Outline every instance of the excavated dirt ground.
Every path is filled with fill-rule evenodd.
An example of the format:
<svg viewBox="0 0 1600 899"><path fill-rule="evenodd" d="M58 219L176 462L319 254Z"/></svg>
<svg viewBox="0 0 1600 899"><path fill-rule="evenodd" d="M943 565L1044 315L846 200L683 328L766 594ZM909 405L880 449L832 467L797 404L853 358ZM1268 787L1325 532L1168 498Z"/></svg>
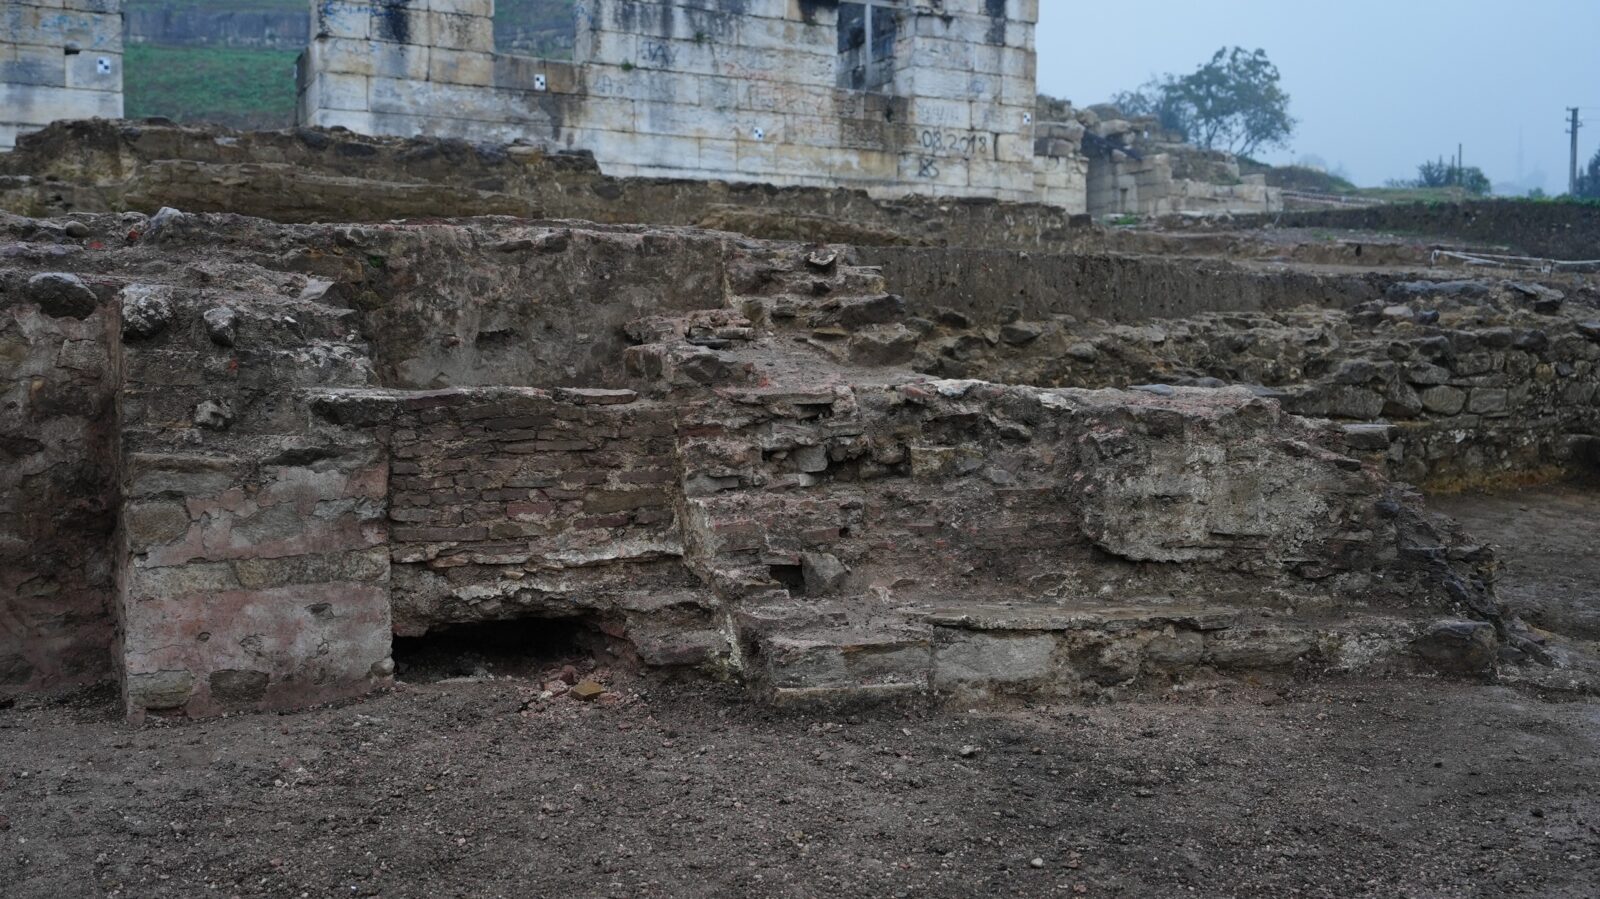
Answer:
<svg viewBox="0 0 1600 899"><path fill-rule="evenodd" d="M148 896L633 897L918 896L1594 897L1600 882L1600 702L1543 700L1502 687L1419 680L1240 684L1107 706L1060 704L1013 710L797 715L756 709L720 688L611 683L623 695L585 704L567 697L540 699L534 681L498 679L410 686L370 702L283 716L255 715L135 731L115 720L113 697L93 694L0 712L0 894L7 897Z"/></svg>
<svg viewBox="0 0 1600 899"><path fill-rule="evenodd" d="M1430 506L1460 521L1467 532L1494 544L1505 566L1496 589L1501 600L1517 608L1529 623L1577 639L1600 641L1600 554L1595 551L1600 545L1600 476L1573 482L1515 490L1489 495L1473 494L1433 497Z"/></svg>

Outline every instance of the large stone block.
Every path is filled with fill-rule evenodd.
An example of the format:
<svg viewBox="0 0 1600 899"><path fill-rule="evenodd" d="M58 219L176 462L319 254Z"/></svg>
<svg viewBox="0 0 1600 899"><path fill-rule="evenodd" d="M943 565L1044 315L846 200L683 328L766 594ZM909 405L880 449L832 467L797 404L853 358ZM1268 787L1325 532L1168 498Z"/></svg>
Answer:
<svg viewBox="0 0 1600 899"><path fill-rule="evenodd" d="M67 47L77 52L111 51L122 52L122 18L120 14L110 14L45 6L32 6L9 2L0 9L0 42L56 48L59 52Z"/></svg>
<svg viewBox="0 0 1600 899"><path fill-rule="evenodd" d="M369 4L342 0L324 0L313 7L313 43L322 38L348 39L365 41L373 37L371 8Z"/></svg>
<svg viewBox="0 0 1600 899"><path fill-rule="evenodd" d="M492 59L495 72L493 82L496 87L508 90L537 91L541 90L559 94L577 94L581 89L580 69L568 63L504 54L494 54ZM544 87L538 86L542 78Z"/></svg>
<svg viewBox="0 0 1600 899"><path fill-rule="evenodd" d="M115 50L99 50L65 56L65 86L69 88L108 92L121 96L123 81L123 58L121 53Z"/></svg>
<svg viewBox="0 0 1600 899"><path fill-rule="evenodd" d="M455 50L434 47L429 50L428 79L435 82L487 87L494 86L496 73L493 54L488 52Z"/></svg>
<svg viewBox="0 0 1600 899"><path fill-rule="evenodd" d="M428 34L427 43L434 47L493 54L494 48L493 22L491 18L475 15L465 15L448 12L428 12Z"/></svg>
<svg viewBox="0 0 1600 899"><path fill-rule="evenodd" d="M120 118L123 111L123 98L120 91L88 90L65 87L8 84L0 83L0 109L5 117L18 124L44 125L54 121L69 119L104 118Z"/></svg>
<svg viewBox="0 0 1600 899"><path fill-rule="evenodd" d="M425 0L427 9L434 12L448 13L489 18L494 15L494 0Z"/></svg>
<svg viewBox="0 0 1600 899"><path fill-rule="evenodd" d="M1009 686L1024 684L1042 684L1052 677L1054 653L1058 642L1054 635L1002 635L957 631L949 635L943 635L936 641L933 654L933 685L941 690L958 687Z"/></svg>
<svg viewBox="0 0 1600 899"><path fill-rule="evenodd" d="M335 72L319 73L308 87L307 91L314 114L326 112L366 112L371 109L370 88L373 80L365 75ZM313 124L325 124L319 120Z"/></svg>
<svg viewBox="0 0 1600 899"><path fill-rule="evenodd" d="M73 58L64 56L59 48L32 46L7 46L0 43L0 82L16 85L32 85L66 87L66 61Z"/></svg>
<svg viewBox="0 0 1600 899"><path fill-rule="evenodd" d="M426 79L429 74L429 48L418 45L338 38L315 40L308 49L311 65L319 80L335 74L412 79ZM331 108L352 108L347 105L333 106L337 99L330 97L323 102ZM365 90L364 83L361 89L363 103Z"/></svg>

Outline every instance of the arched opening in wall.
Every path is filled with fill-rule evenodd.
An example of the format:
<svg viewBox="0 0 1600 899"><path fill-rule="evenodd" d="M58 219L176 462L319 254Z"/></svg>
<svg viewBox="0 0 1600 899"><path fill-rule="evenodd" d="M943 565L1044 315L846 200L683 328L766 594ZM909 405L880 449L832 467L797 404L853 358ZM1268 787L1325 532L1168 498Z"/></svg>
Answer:
<svg viewBox="0 0 1600 899"><path fill-rule="evenodd" d="M477 622L433 629L420 636L394 638L392 652L398 680L414 683L433 683L454 678L503 677L537 680L559 675L565 669L587 677L599 663L610 661L604 651L605 639L593 622L580 618L527 618L514 620Z"/></svg>
<svg viewBox="0 0 1600 899"><path fill-rule="evenodd" d="M574 0L496 0L494 15L494 31L495 49L499 53L559 60L572 59L576 28Z"/></svg>

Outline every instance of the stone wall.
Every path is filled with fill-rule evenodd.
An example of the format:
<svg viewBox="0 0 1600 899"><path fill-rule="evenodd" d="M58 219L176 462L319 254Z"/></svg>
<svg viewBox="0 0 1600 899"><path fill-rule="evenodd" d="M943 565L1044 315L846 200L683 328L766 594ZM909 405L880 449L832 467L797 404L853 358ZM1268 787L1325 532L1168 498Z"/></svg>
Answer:
<svg viewBox="0 0 1600 899"><path fill-rule="evenodd" d="M1399 665L1429 616L1471 614L1511 647L1516 621L1494 604L1484 554L1425 527L1365 417L1354 429L1294 415L1349 417L1313 405L1327 388L1344 398L1441 356L1433 326L1469 332L1500 308L1455 298L1394 324L1390 308L1227 314L1114 326L1020 309L980 323L885 292L883 272L856 264L847 248L756 242L719 234L507 221L295 226L169 211L53 222L7 219L4 284L18 332L11 403L36 418L38 436L5 448L35 470L70 456L113 461L78 472L79 494L7 481L9 610L40 610L38 556L102 542L115 522L109 576L74 575L82 621L46 620L10 651L39 670L65 670L66 644L92 657L111 627L90 600L114 606L122 640L111 656L132 718L294 707L362 694L391 683L391 636L530 616L579 620L613 653L653 668L710 668L783 700L844 692L1003 690L1086 693L1211 670ZM1553 386L1591 378L1600 324L1544 325ZM1218 380L1094 390L1106 379L1193 369ZM114 395L115 423L48 402L54 378L71 401ZM108 498L41 530L35 499ZM1528 456L1494 456L1495 433L1451 421L1489 465L1524 465ZM1543 414L1519 420L1543 439L1593 421ZM1529 286L1533 315L1555 317L1560 301ZM1512 348L1537 340L1525 322L1511 329Z"/></svg>
<svg viewBox="0 0 1600 899"><path fill-rule="evenodd" d="M1074 151L1055 152L1051 148L1042 153L1038 153L1034 159L1035 183L1035 200L1040 203L1065 209L1095 214L1089 205L1088 188L1089 161Z"/></svg>
<svg viewBox="0 0 1600 899"><path fill-rule="evenodd" d="M608 175L859 189L887 198L915 195L1037 202L1073 213L1235 212L1274 208L1274 196L1262 184L1174 178L1166 155L1131 159L1119 150L1095 166L1082 155L1083 128L1075 123L1034 125L1037 0L871 0L841 3L753 0L590 0L576 6L575 63L495 53L494 0L322 0L312 4L310 45L297 62L297 121L370 135L433 136L589 151ZM121 7L118 0L81 0L32 6L20 1L5 8L17 35L0 80L0 150L14 145L17 135L53 121L121 115ZM176 23L168 12L139 16L133 31L143 40L152 29L184 41L249 42L231 17ZM264 13L251 21L269 45L294 19ZM263 193L279 191L274 172L253 172ZM1067 140L1055 135L1068 124L1078 130Z"/></svg>
<svg viewBox="0 0 1600 899"><path fill-rule="evenodd" d="M115 428L113 406L115 380L109 344L117 321L108 286L66 274L8 271L0 276L0 439L0 697L103 680L112 673L110 600L112 591L111 529L115 519ZM40 262L53 254L46 234L45 240L27 251Z"/></svg>
<svg viewBox="0 0 1600 899"><path fill-rule="evenodd" d="M740 251L739 242L726 235L689 232L508 226L500 232L495 247L478 246L473 235L455 231L398 231L378 235L369 248L368 280L351 303L366 314L369 327L387 336L373 347L374 362L384 384L415 389L469 386L620 386L625 376L617 363L628 341L623 326L638 317L720 307L728 300L724 273ZM462 258L476 258L476 264L463 266Z"/></svg>
<svg viewBox="0 0 1600 899"><path fill-rule="evenodd" d="M273 283L244 281L214 285L129 281L121 288L121 382L117 397L122 502L117 560L121 679L128 713L207 715L231 710L297 707L362 693L387 683L392 672L386 506L388 462L377 433L344 429L310 413L308 388L370 384L373 373L351 312L322 302L329 281L293 275ZM204 228L173 214L141 228L140 240L191 246Z"/></svg>
<svg viewBox="0 0 1600 899"><path fill-rule="evenodd" d="M579 6L575 65L493 53L492 0L419 0L414 5L337 0L317 6L312 45L301 62L301 123L349 128L363 134L437 135L504 141L521 138L559 148L590 150L609 175L729 180L824 187L848 185L891 196L913 193L1026 200L1035 198L1032 128L1036 3L947 0L931 8L874 0L879 35L873 46L890 75L868 91L853 86L851 46L840 20L841 8L862 6L767 0L698 4L597 0Z"/></svg>
<svg viewBox="0 0 1600 899"><path fill-rule="evenodd" d="M554 144L576 116L577 73L570 64L494 54L493 0L407 0L398 4L376 0L328 0L314 5L311 43L297 65L299 123L345 127L362 134L429 135L506 142L521 139Z"/></svg>
<svg viewBox="0 0 1600 899"><path fill-rule="evenodd" d="M675 409L639 399L633 390L478 388L433 391L330 391L318 400L323 415L384 430L392 458L389 503L393 625L398 636L414 636L459 624L533 617L581 620L639 663L655 666L706 664L727 653L728 643L710 621L708 593L685 566L679 507Z"/></svg>
<svg viewBox="0 0 1600 899"><path fill-rule="evenodd" d="M1268 588L1293 592L1306 585L1285 574L1286 558L1313 567L1366 570L1373 562L1344 558L1341 547L1372 524L1358 506L1334 508L1326 497L1366 493L1369 474L1331 464L1333 456L1296 452L1281 430L1297 427L1244 391L1161 396L1007 386L969 381L912 381L882 386L733 388L686 411L683 449L689 540L718 584L748 590L770 584L772 566L816 566L805 555L828 552L846 571L825 589L795 587L807 597L877 592L907 603L955 604L974 592L991 602L1036 602L1041 570L1086 601L1111 583L1136 595L1165 595L1214 566L1236 578L1237 594L1207 588L1208 600L1222 604ZM1136 563L1193 563L1184 570L1159 564L1137 571L1106 564L1098 552ZM1139 510L1166 503L1170 514L1155 517ZM1298 439L1318 442L1310 428Z"/></svg>
<svg viewBox="0 0 1600 899"><path fill-rule="evenodd" d="M1273 212L1283 207L1281 191L1267 186L1264 176L1241 177L1237 160L1226 152L1205 150L1182 142L1179 136L1165 132L1155 117L1129 118L1111 104L1075 110L1070 102L1040 94L1036 105L1035 152L1041 176L1050 168L1046 160L1075 159L1083 172L1075 183L1084 194L1079 207L1094 216L1195 214L1204 215Z"/></svg>
<svg viewBox="0 0 1600 899"><path fill-rule="evenodd" d="M1178 214L1247 214L1273 211L1282 208L1281 192L1266 185L1264 175L1245 176L1224 182L1175 177L1172 156L1157 153L1137 160L1125 155L1123 159L1090 158L1087 170L1087 208L1092 215L1113 215L1158 216Z"/></svg>
<svg viewBox="0 0 1600 899"><path fill-rule="evenodd" d="M905 313L928 323L904 349L916 369L950 378L979 378L1010 383L1172 389L1172 385L1244 386L1304 417L1339 421L1357 451L1402 480L1440 491L1544 479L1586 468L1588 448L1600 432L1600 325L1589 308L1566 308L1560 290L1528 282L1454 282L1354 280L1327 303L1319 278L1265 280L1226 268L1200 280L1238 297L1231 311L1200 312L1219 301L1140 283L1138 272L1160 273L1159 266L1131 271L1123 303L1074 300L1071 290L1022 296L1000 309L946 294L949 303L908 302ZM1117 264L1118 258L1091 259L1090 264Z"/></svg>
<svg viewBox="0 0 1600 899"><path fill-rule="evenodd" d="M122 0L8 0L0 9L0 153L11 148L20 134L31 132L59 119L119 118L123 112Z"/></svg>
<svg viewBox="0 0 1600 899"><path fill-rule="evenodd" d="M1030 115L1034 100L1034 2L986 3L979 0L946 0L935 8L876 1L870 52L886 58L880 92L855 89L839 19L850 4L792 3L787 0L709 4L703 8L662 0L647 3L592 0L579 18L576 60L585 68L587 133L578 145L592 148L607 173L701 177L813 186L859 185L888 196L915 193L1025 200L1034 198Z"/></svg>

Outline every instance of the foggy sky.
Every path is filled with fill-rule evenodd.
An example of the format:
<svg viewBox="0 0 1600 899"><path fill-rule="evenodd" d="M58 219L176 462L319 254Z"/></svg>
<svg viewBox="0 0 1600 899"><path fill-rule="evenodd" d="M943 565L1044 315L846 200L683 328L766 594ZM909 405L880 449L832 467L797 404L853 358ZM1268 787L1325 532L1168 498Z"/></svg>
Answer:
<svg viewBox="0 0 1600 899"><path fill-rule="evenodd" d="M1600 0L1142 0L1137 4L1075 0L1042 0L1038 33L1039 91L1084 105L1104 101L1117 91L1138 86L1159 72L1189 73L1225 44L1264 49L1280 69L1299 127L1288 149L1261 154L1276 164L1315 154L1362 186L1380 186L1386 179L1412 177L1419 161L1454 155L1458 141L1465 144L1465 164L1480 166L1496 184L1524 181L1554 194L1566 191L1569 143L1564 107L1583 106L1588 124L1580 133L1580 165L1600 148Z"/></svg>

